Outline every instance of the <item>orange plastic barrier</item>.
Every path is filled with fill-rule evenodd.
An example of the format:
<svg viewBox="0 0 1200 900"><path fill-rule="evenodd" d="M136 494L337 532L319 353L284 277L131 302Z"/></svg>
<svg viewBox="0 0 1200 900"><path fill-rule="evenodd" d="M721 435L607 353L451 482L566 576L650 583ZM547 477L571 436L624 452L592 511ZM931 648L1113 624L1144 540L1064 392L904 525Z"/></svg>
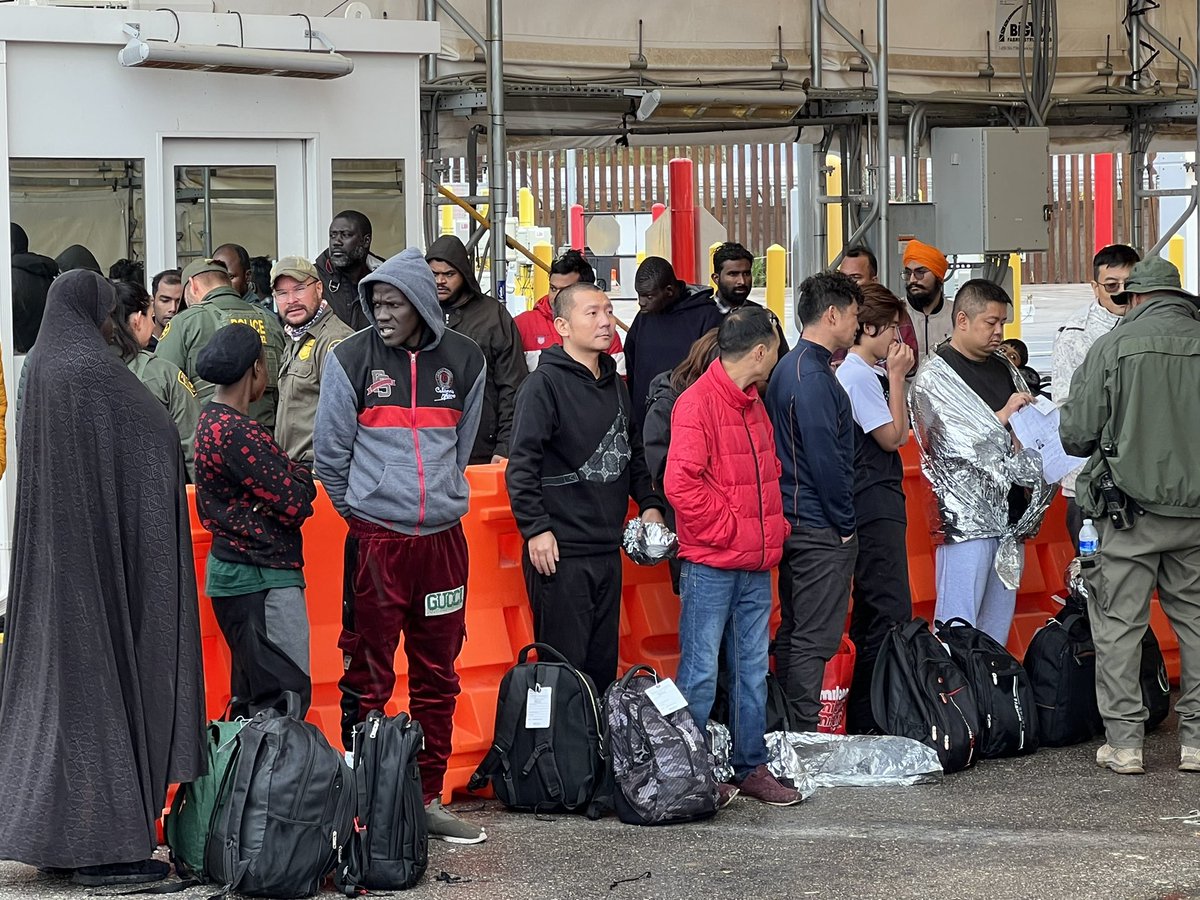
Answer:
<svg viewBox="0 0 1200 900"><path fill-rule="evenodd" d="M521 647L532 641L532 625L520 565L522 543L509 507L502 465L468 468L472 504L463 525L470 550L470 572L467 596L467 639L457 665L463 685L455 716L454 749L446 776L444 797L463 789L492 742L498 684ZM341 618L343 547L347 528L320 489L314 515L304 527L313 699L309 717L335 746L340 746L340 694L336 685L342 674L342 659L337 647ZM678 662L679 599L672 590L667 566L639 567L625 560L620 647L621 667L646 662L664 675L674 675ZM1009 649L1021 659L1032 633L1059 608L1049 597L1062 589L1062 574L1073 553L1065 526L1065 504L1060 496L1051 508L1039 536L1027 545L1026 562ZM908 553L915 614L932 619L935 596L934 555L927 525L932 495L918 467L916 449L911 440L902 452L905 463L905 489L908 499ZM200 597L208 716L220 717L229 702L229 653L202 588L211 537L200 525L192 502L192 535ZM1151 617L1173 682L1179 679L1178 643L1155 600ZM402 645L396 658L397 686L388 710L393 713L407 707L407 664ZM778 599L771 626L778 623Z"/></svg>

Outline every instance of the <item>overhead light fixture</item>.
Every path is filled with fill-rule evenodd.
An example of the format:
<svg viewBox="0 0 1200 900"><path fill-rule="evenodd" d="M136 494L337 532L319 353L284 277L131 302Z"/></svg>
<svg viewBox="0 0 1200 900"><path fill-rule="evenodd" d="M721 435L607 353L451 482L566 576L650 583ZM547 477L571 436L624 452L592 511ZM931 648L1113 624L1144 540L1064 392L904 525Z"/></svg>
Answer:
<svg viewBox="0 0 1200 900"><path fill-rule="evenodd" d="M808 98L804 90L710 90L698 88L661 88L647 91L636 90L626 91L627 95L640 97L637 112L638 121L644 121L654 118L699 119L727 119L787 121L797 117Z"/></svg>
<svg viewBox="0 0 1200 900"><path fill-rule="evenodd" d="M354 67L352 59L335 52L264 49L228 46L189 44L155 40L143 40L136 34L119 52L118 59L122 66L302 78L324 80L342 77L351 73Z"/></svg>

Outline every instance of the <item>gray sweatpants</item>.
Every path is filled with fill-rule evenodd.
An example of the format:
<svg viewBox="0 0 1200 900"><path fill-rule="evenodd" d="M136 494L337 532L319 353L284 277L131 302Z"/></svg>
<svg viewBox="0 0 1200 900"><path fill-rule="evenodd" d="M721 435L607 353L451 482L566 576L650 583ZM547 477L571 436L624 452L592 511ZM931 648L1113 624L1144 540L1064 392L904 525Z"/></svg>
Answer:
<svg viewBox="0 0 1200 900"><path fill-rule="evenodd" d="M944 544L936 548L936 598L935 618L942 622L957 617L965 620L1002 644L1006 644L1015 609L1016 591L1006 589L993 568L999 542L999 538L983 538L952 544ZM1024 547L1022 543L1021 552L1023 561Z"/></svg>
<svg viewBox="0 0 1200 900"><path fill-rule="evenodd" d="M1136 518L1133 528L1117 531L1106 518L1095 521L1100 538L1098 566L1085 571L1089 592L1089 614L1096 657L1098 707L1105 723L1107 742L1115 748L1141 748L1146 714L1140 684L1141 641L1149 624L1150 596L1157 585L1161 607L1169 619L1179 642L1181 665L1181 692L1176 706L1181 744L1200 748L1200 518L1176 518L1147 513Z"/></svg>

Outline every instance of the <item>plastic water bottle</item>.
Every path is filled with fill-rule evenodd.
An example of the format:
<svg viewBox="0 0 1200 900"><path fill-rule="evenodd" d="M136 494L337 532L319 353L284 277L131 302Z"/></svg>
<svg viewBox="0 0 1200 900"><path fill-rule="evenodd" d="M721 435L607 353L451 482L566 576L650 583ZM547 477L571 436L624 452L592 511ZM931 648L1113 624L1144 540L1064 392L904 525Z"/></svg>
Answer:
<svg viewBox="0 0 1200 900"><path fill-rule="evenodd" d="M1079 535L1080 558L1085 558L1094 557L1099 549L1099 536L1092 519L1084 519Z"/></svg>

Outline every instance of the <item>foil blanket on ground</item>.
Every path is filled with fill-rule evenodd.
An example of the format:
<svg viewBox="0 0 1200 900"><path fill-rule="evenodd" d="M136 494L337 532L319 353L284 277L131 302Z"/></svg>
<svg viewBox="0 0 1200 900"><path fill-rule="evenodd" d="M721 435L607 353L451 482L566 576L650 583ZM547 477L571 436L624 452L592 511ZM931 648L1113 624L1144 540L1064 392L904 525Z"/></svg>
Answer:
<svg viewBox="0 0 1200 900"><path fill-rule="evenodd" d="M944 360L932 355L923 362L907 399L915 436L921 454L921 467L937 499L937 523L934 542L957 543L980 538L1000 538L994 570L1008 589L1018 588L1023 568L1019 542L1037 533L1057 487L1044 481L1040 456L1032 449L1017 449L1010 434L994 413ZM1029 506L1016 524L1009 524L1008 494L1014 484L1030 491ZM1006 362L1018 391L1028 391L1023 378Z"/></svg>
<svg viewBox="0 0 1200 900"><path fill-rule="evenodd" d="M935 750L915 740L896 736L856 735L851 736L818 733L773 732L766 735L769 768L774 775L790 779L806 798L817 788L854 786L863 787L902 786L941 782L943 773Z"/></svg>

